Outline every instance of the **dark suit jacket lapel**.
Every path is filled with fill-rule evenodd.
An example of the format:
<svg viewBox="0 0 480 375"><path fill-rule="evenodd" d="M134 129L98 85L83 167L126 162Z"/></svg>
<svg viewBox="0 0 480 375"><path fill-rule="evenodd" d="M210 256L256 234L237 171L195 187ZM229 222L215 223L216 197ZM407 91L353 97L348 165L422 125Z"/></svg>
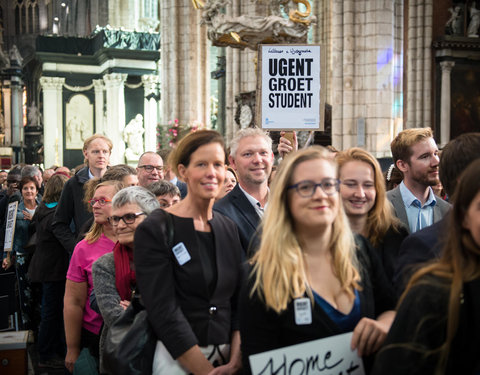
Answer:
<svg viewBox="0 0 480 375"><path fill-rule="evenodd" d="M245 195L238 185L237 185L231 193L232 195L232 204L237 208L240 215L244 216L251 226L256 230L257 227L260 220L260 218L255 209Z"/></svg>

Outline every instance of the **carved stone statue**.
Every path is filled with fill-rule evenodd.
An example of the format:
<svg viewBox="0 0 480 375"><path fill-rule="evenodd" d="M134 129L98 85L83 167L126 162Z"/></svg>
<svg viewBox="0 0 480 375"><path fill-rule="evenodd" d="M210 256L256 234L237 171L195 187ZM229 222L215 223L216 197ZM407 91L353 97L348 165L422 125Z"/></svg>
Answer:
<svg viewBox="0 0 480 375"><path fill-rule="evenodd" d="M446 33L450 35L462 35L463 27L462 7L458 6L458 5L453 8L452 7L448 9L451 14L451 15L445 26L446 30Z"/></svg>
<svg viewBox="0 0 480 375"><path fill-rule="evenodd" d="M29 108L28 106L28 125L31 126L37 126L41 125L41 114L39 110L36 106L34 100Z"/></svg>
<svg viewBox="0 0 480 375"><path fill-rule="evenodd" d="M1 47L0 49L0 68L3 68L10 67L10 61L8 57L2 49Z"/></svg>
<svg viewBox="0 0 480 375"><path fill-rule="evenodd" d="M10 61L12 65L16 65L14 63L15 61L17 66L22 66L23 62L23 58L22 58L20 53L16 45L14 44L10 50L9 53Z"/></svg>
<svg viewBox="0 0 480 375"><path fill-rule="evenodd" d="M467 33L468 37L473 37L478 38L478 31L480 24L480 10L476 8L476 2L474 1L471 6L470 9L470 22L469 24Z"/></svg>
<svg viewBox="0 0 480 375"><path fill-rule="evenodd" d="M137 114L126 126L123 131L123 139L127 147L125 153L126 159L129 161L134 161L139 159L144 150L143 134L145 130L143 126L143 117L141 114Z"/></svg>
<svg viewBox="0 0 480 375"><path fill-rule="evenodd" d="M305 42L306 40L310 22L315 22L315 17L310 15L310 11L303 13L296 11L290 11L288 18L282 16L280 10L280 6L286 8L290 0L272 0L272 5L274 9L274 14L265 17L244 15L236 16L231 16L226 14L221 11L230 0L208 0L205 4L202 10L202 23L207 25L208 29L208 37L215 45L237 47L242 48L246 47L256 51L259 43L269 42L284 43ZM309 19L301 19L300 17L309 17Z"/></svg>

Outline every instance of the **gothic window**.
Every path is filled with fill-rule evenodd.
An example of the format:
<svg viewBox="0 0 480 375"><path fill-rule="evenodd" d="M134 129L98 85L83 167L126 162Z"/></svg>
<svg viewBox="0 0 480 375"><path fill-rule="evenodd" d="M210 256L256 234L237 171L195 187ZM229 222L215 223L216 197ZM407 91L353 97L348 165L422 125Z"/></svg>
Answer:
<svg viewBox="0 0 480 375"><path fill-rule="evenodd" d="M15 18L15 26L16 34L34 33L39 31L39 22L38 7L37 0L14 0Z"/></svg>
<svg viewBox="0 0 480 375"><path fill-rule="evenodd" d="M143 17L148 18L154 19L158 19L158 0L143 0Z"/></svg>

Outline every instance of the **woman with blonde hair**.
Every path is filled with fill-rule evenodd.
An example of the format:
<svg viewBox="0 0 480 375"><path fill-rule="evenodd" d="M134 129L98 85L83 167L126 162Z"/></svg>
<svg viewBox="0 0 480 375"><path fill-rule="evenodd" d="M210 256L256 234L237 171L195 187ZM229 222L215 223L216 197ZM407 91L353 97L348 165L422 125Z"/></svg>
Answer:
<svg viewBox="0 0 480 375"><path fill-rule="evenodd" d="M384 340L394 316L393 301L378 259L368 248L365 240L352 234L338 194L339 185L336 165L325 148L315 146L290 155L282 162L274 182L264 220L260 248L251 261L252 268L247 287L242 290L240 304L240 324L244 367L249 368L248 357L253 354L352 331L351 347L358 350L359 355L368 355L374 353ZM300 301L303 305L303 320L295 307Z"/></svg>
<svg viewBox="0 0 480 375"><path fill-rule="evenodd" d="M91 309L89 299L93 289L92 266L97 259L107 253L113 251L116 240L114 230L108 220L111 215L112 208L111 203L114 196L123 186L121 182L109 180L97 185L92 198L89 202L93 210L94 222L84 239L77 244L72 255L67 273L64 302L64 315L67 352L65 360L65 366L72 373L82 348L88 348L92 356L98 358L99 335L102 324L102 316Z"/></svg>
<svg viewBox="0 0 480 375"><path fill-rule="evenodd" d="M480 374L480 325L479 321L480 311L480 201L480 160L476 160L469 165L460 178L453 197L454 204L449 219L449 229L440 259L418 270L412 277L401 299L396 316L383 348L379 351L372 374Z"/></svg>
<svg viewBox="0 0 480 375"><path fill-rule="evenodd" d="M364 149L355 147L338 153L335 159L339 167L340 193L346 214L353 232L361 235L368 239L377 251L381 259L388 279L392 281L394 273L394 269L400 245L404 238L408 235L408 231L394 215L392 208L386 197L385 184L380 165L374 156Z"/></svg>

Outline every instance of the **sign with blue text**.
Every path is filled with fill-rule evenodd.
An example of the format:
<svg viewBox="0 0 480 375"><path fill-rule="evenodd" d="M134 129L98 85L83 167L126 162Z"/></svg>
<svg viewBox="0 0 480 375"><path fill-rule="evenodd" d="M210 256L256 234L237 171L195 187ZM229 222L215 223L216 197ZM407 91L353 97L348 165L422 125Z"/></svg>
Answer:
<svg viewBox="0 0 480 375"><path fill-rule="evenodd" d="M257 108L259 112L257 117L261 122L260 126L266 130L323 130L324 96L322 90L322 83L324 75L322 60L323 56L320 45L302 45L292 44L290 45L259 45L259 55L257 89Z"/></svg>
<svg viewBox="0 0 480 375"><path fill-rule="evenodd" d="M339 335L290 346L249 356L249 359L253 375L314 375L318 374L323 375L365 375L362 359L358 355L356 350L352 351L350 345L353 333L347 333Z"/></svg>

